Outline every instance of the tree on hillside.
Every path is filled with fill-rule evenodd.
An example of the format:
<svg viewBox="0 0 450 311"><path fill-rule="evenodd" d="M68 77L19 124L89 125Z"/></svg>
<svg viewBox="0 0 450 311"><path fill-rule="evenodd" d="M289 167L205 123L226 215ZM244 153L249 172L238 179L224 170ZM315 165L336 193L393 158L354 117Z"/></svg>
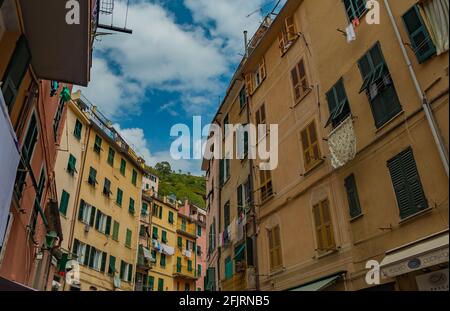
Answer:
<svg viewBox="0 0 450 311"><path fill-rule="evenodd" d="M168 175L172 173L172 169L170 163L165 161L163 162L157 163L155 166L155 168L158 172L159 173L163 175Z"/></svg>

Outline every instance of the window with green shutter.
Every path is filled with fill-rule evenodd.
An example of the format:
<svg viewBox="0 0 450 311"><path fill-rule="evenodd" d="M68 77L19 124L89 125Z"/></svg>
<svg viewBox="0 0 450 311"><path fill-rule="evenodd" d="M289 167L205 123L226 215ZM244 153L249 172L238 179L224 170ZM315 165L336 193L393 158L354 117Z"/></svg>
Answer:
<svg viewBox="0 0 450 311"><path fill-rule="evenodd" d="M90 170L88 178L88 182L91 186L95 187L98 183L96 178L97 174L97 172L94 168L90 167Z"/></svg>
<svg viewBox="0 0 450 311"><path fill-rule="evenodd" d="M360 90L360 93L365 91L368 97L375 122L375 126L378 128L382 127L382 126L402 111L398 96L390 73L383 56L379 42L368 51L358 62L359 68L364 82Z"/></svg>
<svg viewBox="0 0 450 311"><path fill-rule="evenodd" d="M131 248L132 240L132 231L128 229L127 229L126 233L126 237L125 246L129 248Z"/></svg>
<svg viewBox="0 0 450 311"><path fill-rule="evenodd" d="M192 261L190 260L188 260L187 265L188 272L192 272L193 270Z"/></svg>
<svg viewBox="0 0 450 311"><path fill-rule="evenodd" d="M197 266L197 277L199 277L199 279L202 275L202 266L203 265L199 264Z"/></svg>
<svg viewBox="0 0 450 311"><path fill-rule="evenodd" d="M107 163L111 166L114 167L115 150L114 149L110 147L108 153Z"/></svg>
<svg viewBox="0 0 450 311"><path fill-rule="evenodd" d="M2 81L3 83L1 87L4 99L7 107L9 111L11 111L17 96L24 77L28 69L31 59L31 55L25 35L22 35L18 40L14 51L4 75Z"/></svg>
<svg viewBox="0 0 450 311"><path fill-rule="evenodd" d="M160 266L163 268L167 267L166 266L166 255L161 253L160 258Z"/></svg>
<svg viewBox="0 0 450 311"><path fill-rule="evenodd" d="M116 221L114 221L113 228L113 232L112 237L114 241L119 241L119 234L120 224Z"/></svg>
<svg viewBox="0 0 450 311"><path fill-rule="evenodd" d="M55 141L56 141L57 136L60 123L64 109L65 105L65 101L61 98L59 102L57 110L54 118L53 125L53 129Z"/></svg>
<svg viewBox="0 0 450 311"><path fill-rule="evenodd" d="M130 264L128 264L128 282L132 282L133 278L132 275L133 277L133 266Z"/></svg>
<svg viewBox="0 0 450 311"><path fill-rule="evenodd" d="M239 94L240 104L240 109L242 109L246 106L248 101L247 90L245 86L243 86Z"/></svg>
<svg viewBox="0 0 450 311"><path fill-rule="evenodd" d="M108 197L112 194L111 189L111 181L109 179L105 178L104 183L103 194Z"/></svg>
<svg viewBox="0 0 450 311"><path fill-rule="evenodd" d="M182 221L181 226L181 230L185 232L187 231L187 224L186 219L183 218Z"/></svg>
<svg viewBox="0 0 450 311"><path fill-rule="evenodd" d="M344 3L347 15L350 22L351 22L357 19L361 18L366 11L366 1L364 0L343 0Z"/></svg>
<svg viewBox="0 0 450 311"><path fill-rule="evenodd" d="M126 279L125 278L126 263L122 260L121 259L120 272L120 279L122 280Z"/></svg>
<svg viewBox="0 0 450 311"><path fill-rule="evenodd" d="M77 119L76 122L73 134L76 139L80 140L81 138L82 130L82 126L83 126L81 122Z"/></svg>
<svg viewBox="0 0 450 311"><path fill-rule="evenodd" d="M126 173L126 161L123 159L121 159L120 170L120 172L124 177Z"/></svg>
<svg viewBox="0 0 450 311"><path fill-rule="evenodd" d="M404 219L414 215L428 208L428 202L425 196L415 160L412 148L409 148L404 151L392 159L387 162L396 196L401 219Z"/></svg>
<svg viewBox="0 0 450 311"><path fill-rule="evenodd" d="M76 158L71 154L70 153L69 157L67 169L67 171L70 175L74 175L75 172L77 172L76 167Z"/></svg>
<svg viewBox="0 0 450 311"><path fill-rule="evenodd" d="M418 5L415 5L403 15L403 20L410 39L412 49L413 49L420 64L424 62L436 54L436 47L433 42L429 32L425 24L420 12Z"/></svg>
<svg viewBox="0 0 450 311"><path fill-rule="evenodd" d="M199 225L197 225L197 236L200 237L202 236L202 227Z"/></svg>
<svg viewBox="0 0 450 311"><path fill-rule="evenodd" d="M67 215L67 211L69 202L70 194L63 190L62 193L60 203L60 207L59 209L61 214L65 216Z"/></svg>
<svg viewBox="0 0 450 311"><path fill-rule="evenodd" d="M227 228L230 224L230 202L228 201L224 206L224 227Z"/></svg>
<svg viewBox="0 0 450 311"><path fill-rule="evenodd" d="M102 140L100 136L96 135L94 145L94 151L99 154L100 154L101 150L102 150L101 145L102 147Z"/></svg>
<svg viewBox="0 0 450 311"><path fill-rule="evenodd" d="M161 205L159 208L159 219L162 219L163 217L163 208Z"/></svg>
<svg viewBox="0 0 450 311"><path fill-rule="evenodd" d="M148 279L148 287L149 291L154 291L154 278L153 276L149 276Z"/></svg>
<svg viewBox="0 0 450 311"><path fill-rule="evenodd" d="M143 202L141 211L141 215L143 216L147 216L148 214L148 204L144 202Z"/></svg>
<svg viewBox="0 0 450 311"><path fill-rule="evenodd" d="M167 237L167 232L163 230L162 229L161 235L161 239L162 243L166 243L168 242Z"/></svg>
<svg viewBox="0 0 450 311"><path fill-rule="evenodd" d="M117 205L122 206L123 200L123 190L122 190L119 188L118 187L116 201Z"/></svg>
<svg viewBox="0 0 450 311"><path fill-rule="evenodd" d="M108 274L112 276L116 271L116 257L115 257L111 255L110 255L109 259Z"/></svg>
<svg viewBox="0 0 450 311"><path fill-rule="evenodd" d="M230 256L226 258L225 263L225 279L227 280L233 277L233 263Z"/></svg>
<svg viewBox="0 0 450 311"><path fill-rule="evenodd" d="M177 257L177 262L176 269L177 273L181 273L182 269L182 259L181 257Z"/></svg>
<svg viewBox="0 0 450 311"><path fill-rule="evenodd" d="M183 241L182 237L178 237L177 240L177 245L180 250L181 250L183 245Z"/></svg>
<svg viewBox="0 0 450 311"><path fill-rule="evenodd" d="M158 281L158 291L164 291L164 279L159 278Z"/></svg>
<svg viewBox="0 0 450 311"><path fill-rule="evenodd" d="M132 174L132 183L135 187L137 184L137 171L133 169Z"/></svg>
<svg viewBox="0 0 450 311"><path fill-rule="evenodd" d="M168 214L168 221L170 224L174 224L174 213L171 211L169 211Z"/></svg>
<svg viewBox="0 0 450 311"><path fill-rule="evenodd" d="M345 186L347 194L350 215L351 219L353 219L361 215L362 213L361 207L355 179L355 176L352 174L345 179Z"/></svg>
<svg viewBox="0 0 450 311"><path fill-rule="evenodd" d="M129 213L134 215L135 213L135 203L134 199L130 198L129 205Z"/></svg>
<svg viewBox="0 0 450 311"><path fill-rule="evenodd" d="M349 116L351 112L349 103L344 86L343 79L341 78L326 95L330 114L330 116L325 126L326 128L331 124L336 127Z"/></svg>
<svg viewBox="0 0 450 311"><path fill-rule="evenodd" d="M158 240L156 239L158 239L158 228L154 226L153 225L152 234L152 239Z"/></svg>

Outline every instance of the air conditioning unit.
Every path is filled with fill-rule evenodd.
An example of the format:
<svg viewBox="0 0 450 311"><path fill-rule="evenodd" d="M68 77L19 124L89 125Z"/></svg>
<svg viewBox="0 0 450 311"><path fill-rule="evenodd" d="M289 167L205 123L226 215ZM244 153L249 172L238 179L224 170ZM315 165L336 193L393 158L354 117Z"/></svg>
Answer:
<svg viewBox="0 0 450 311"><path fill-rule="evenodd" d="M84 228L84 230L87 234L89 232L91 227L90 226L89 224L86 224Z"/></svg>

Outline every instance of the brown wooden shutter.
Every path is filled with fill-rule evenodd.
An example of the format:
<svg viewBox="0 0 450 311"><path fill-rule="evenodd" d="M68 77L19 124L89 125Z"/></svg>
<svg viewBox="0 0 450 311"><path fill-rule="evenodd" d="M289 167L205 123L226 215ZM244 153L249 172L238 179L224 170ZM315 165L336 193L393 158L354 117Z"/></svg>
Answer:
<svg viewBox="0 0 450 311"><path fill-rule="evenodd" d="M279 44L279 48L282 55L285 53L285 47L287 42L286 41L286 36L283 30L279 35L278 38Z"/></svg>
<svg viewBox="0 0 450 311"><path fill-rule="evenodd" d="M252 74L248 74L245 76L246 86L247 90L249 95L253 95L253 83Z"/></svg>
<svg viewBox="0 0 450 311"><path fill-rule="evenodd" d="M266 77L266 73L265 60L263 57L259 66L260 76L261 81L263 81Z"/></svg>
<svg viewBox="0 0 450 311"><path fill-rule="evenodd" d="M298 71L301 88L302 96L304 95L304 94L308 89L309 88L308 81L306 73L304 60L303 59L299 62L298 67Z"/></svg>
<svg viewBox="0 0 450 311"><path fill-rule="evenodd" d="M315 126L315 122L312 122L308 127L301 132L301 135L303 151L305 168L307 170L311 169L314 165L316 163L321 159L321 156L316 128Z"/></svg>
<svg viewBox="0 0 450 311"><path fill-rule="evenodd" d="M285 18L285 24L286 28L287 36L288 41L294 41L297 37L297 33L295 25L295 21L293 16L292 16Z"/></svg>
<svg viewBox="0 0 450 311"><path fill-rule="evenodd" d="M292 83L296 100L298 100L301 96L302 92L301 91L300 81L298 73L297 66L291 71L291 73Z"/></svg>

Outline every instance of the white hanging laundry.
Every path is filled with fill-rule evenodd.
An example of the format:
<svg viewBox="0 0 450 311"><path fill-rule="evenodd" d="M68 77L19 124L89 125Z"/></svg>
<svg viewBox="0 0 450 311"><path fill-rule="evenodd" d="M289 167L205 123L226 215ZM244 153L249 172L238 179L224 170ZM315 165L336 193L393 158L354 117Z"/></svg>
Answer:
<svg viewBox="0 0 450 311"><path fill-rule="evenodd" d="M161 244L161 248L163 253L170 256L173 256L175 252L175 248L173 247L171 247L165 244Z"/></svg>
<svg viewBox="0 0 450 311"><path fill-rule="evenodd" d="M353 125L353 121L351 115L329 135L328 140L329 147L331 154L331 162L332 166L336 169L343 166L355 158L356 154L356 137Z"/></svg>
<svg viewBox="0 0 450 311"><path fill-rule="evenodd" d="M15 179L20 157L18 149L18 145L16 136L11 124L7 108L3 98L2 92L0 90L0 144L1 148L0 153L0 245L2 247L8 218Z"/></svg>
<svg viewBox="0 0 450 311"><path fill-rule="evenodd" d="M356 40L356 34L355 29L353 23L350 23L347 27L346 29L347 43L350 43Z"/></svg>

